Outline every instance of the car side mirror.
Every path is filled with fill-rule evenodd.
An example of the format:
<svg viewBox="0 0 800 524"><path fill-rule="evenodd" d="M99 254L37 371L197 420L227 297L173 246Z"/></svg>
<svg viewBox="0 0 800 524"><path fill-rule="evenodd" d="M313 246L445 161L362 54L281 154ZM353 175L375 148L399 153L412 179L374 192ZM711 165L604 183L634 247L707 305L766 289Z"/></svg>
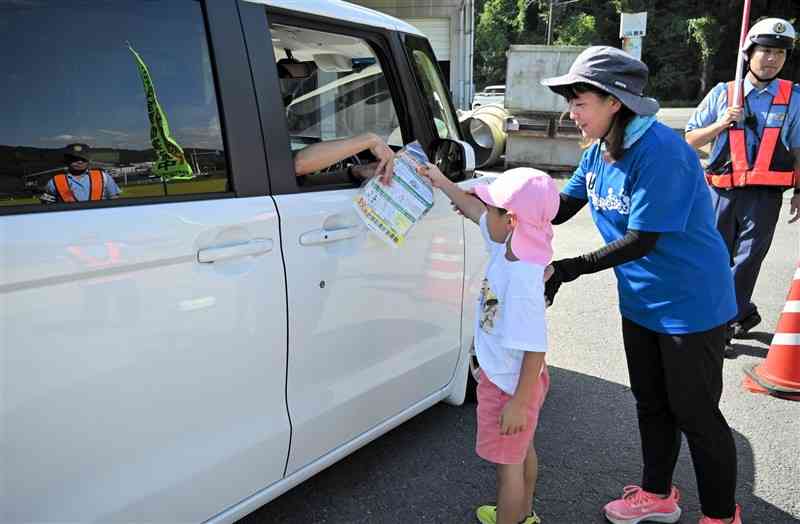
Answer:
<svg viewBox="0 0 800 524"><path fill-rule="evenodd" d="M475 170L475 156L473 148L467 143L459 140L447 139L435 139L430 148L431 152L431 162L439 168L441 172L451 179L458 180L462 180Z"/></svg>

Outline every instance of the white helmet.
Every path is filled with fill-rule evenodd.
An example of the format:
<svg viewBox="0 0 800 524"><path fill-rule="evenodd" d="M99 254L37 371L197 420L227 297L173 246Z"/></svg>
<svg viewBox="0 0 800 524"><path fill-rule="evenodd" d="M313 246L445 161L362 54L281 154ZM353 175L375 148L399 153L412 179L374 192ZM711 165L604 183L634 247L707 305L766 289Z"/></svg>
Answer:
<svg viewBox="0 0 800 524"><path fill-rule="evenodd" d="M768 18L760 21L753 25L747 34L742 49L746 56L749 49L756 44L761 45L766 47L779 48L790 50L794 48L796 33L791 23L786 20L778 18Z"/></svg>

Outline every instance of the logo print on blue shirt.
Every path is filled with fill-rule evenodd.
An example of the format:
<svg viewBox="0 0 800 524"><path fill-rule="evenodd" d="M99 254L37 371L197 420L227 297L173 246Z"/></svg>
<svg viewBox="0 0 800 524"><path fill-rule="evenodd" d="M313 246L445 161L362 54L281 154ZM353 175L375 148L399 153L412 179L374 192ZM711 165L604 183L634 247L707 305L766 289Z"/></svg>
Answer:
<svg viewBox="0 0 800 524"><path fill-rule="evenodd" d="M605 211L616 211L623 215L628 215L630 210L630 197L622 190L619 195L615 194L614 188L608 188L606 197L598 195L595 188L596 176L595 172L589 172L586 176L588 197L595 209Z"/></svg>

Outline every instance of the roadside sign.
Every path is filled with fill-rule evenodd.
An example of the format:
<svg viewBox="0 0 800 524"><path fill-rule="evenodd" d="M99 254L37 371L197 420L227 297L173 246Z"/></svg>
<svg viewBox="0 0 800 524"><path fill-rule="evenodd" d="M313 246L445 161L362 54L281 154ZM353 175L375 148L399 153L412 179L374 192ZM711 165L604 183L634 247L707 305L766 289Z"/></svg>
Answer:
<svg viewBox="0 0 800 524"><path fill-rule="evenodd" d="M647 12L641 12L637 13L621 13L620 32L620 38L630 38L647 36L646 35Z"/></svg>

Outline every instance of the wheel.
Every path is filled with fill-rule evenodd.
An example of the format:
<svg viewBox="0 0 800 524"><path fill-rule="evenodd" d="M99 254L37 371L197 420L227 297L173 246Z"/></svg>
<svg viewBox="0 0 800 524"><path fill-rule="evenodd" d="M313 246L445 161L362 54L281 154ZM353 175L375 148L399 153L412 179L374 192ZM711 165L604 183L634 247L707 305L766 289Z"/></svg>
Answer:
<svg viewBox="0 0 800 524"><path fill-rule="evenodd" d="M480 367L475 353L474 340L470 347L469 354L469 365L465 400L468 402L477 402L477 387L480 376Z"/></svg>

